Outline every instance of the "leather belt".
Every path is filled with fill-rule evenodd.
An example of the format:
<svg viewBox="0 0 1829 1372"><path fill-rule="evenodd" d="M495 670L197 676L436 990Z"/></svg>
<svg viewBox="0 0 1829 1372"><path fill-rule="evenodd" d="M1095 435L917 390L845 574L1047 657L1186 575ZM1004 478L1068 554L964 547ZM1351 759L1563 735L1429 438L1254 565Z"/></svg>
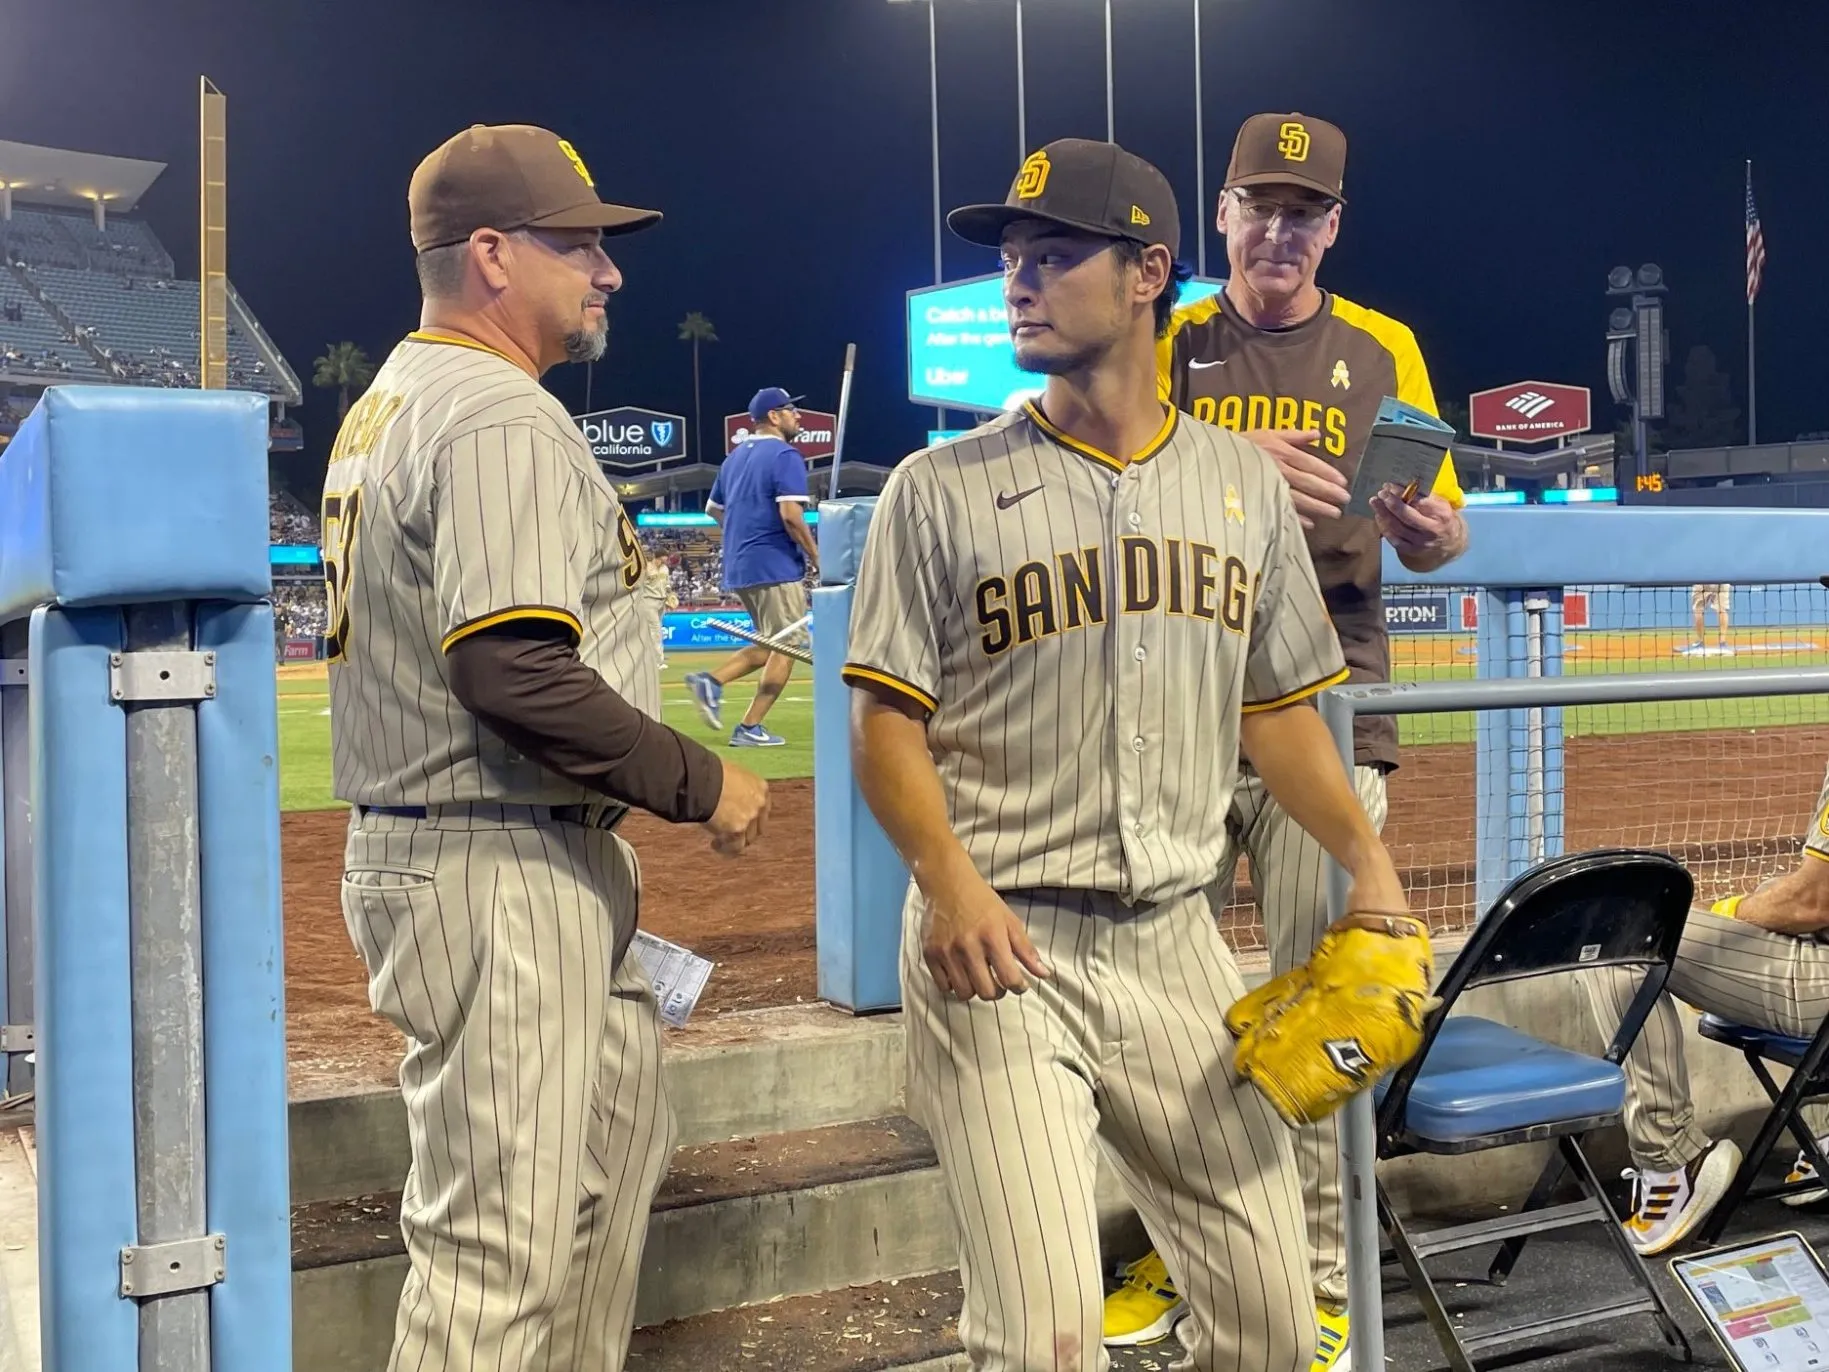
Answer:
<svg viewBox="0 0 1829 1372"><path fill-rule="evenodd" d="M387 806L365 805L359 807L362 813L423 820L449 813L474 818L486 818L489 810L501 811L505 820L511 812L525 812L530 822L570 824L592 829L614 830L628 814L630 807L620 802L605 801L573 805L555 806L484 802L438 806Z"/></svg>

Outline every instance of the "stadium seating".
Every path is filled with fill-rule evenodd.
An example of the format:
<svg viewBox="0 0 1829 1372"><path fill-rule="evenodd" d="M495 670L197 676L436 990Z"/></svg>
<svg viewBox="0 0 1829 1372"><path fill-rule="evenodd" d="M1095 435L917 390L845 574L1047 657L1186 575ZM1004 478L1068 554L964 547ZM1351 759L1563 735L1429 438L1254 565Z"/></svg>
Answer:
<svg viewBox="0 0 1829 1372"><path fill-rule="evenodd" d="M44 377L47 384L57 381L92 381L104 379L104 374L80 344L76 343L9 272L0 271L0 371Z"/></svg>
<svg viewBox="0 0 1829 1372"><path fill-rule="evenodd" d="M154 385L195 386L198 367L199 286L197 282L47 266L30 273L44 295L87 331L89 339L122 367L127 380ZM230 383L235 387L278 393L280 387L249 338L232 323L229 330Z"/></svg>
<svg viewBox="0 0 1829 1372"><path fill-rule="evenodd" d="M126 217L109 219L105 230L80 211L15 206L11 220L0 220L0 304L19 302L22 321L0 316L0 345L17 352L0 371L46 375L49 380L108 380L133 384L185 387L198 385L200 283L175 278L173 261L146 222ZM251 335L259 328L231 290L228 342L230 386L263 392L293 404L300 399L297 379L269 343Z"/></svg>
<svg viewBox="0 0 1829 1372"><path fill-rule="evenodd" d="M85 253L75 238L62 227L72 216L46 211L15 207L11 220L0 220L0 246L8 261L24 263L35 267L46 266L80 267L85 265Z"/></svg>

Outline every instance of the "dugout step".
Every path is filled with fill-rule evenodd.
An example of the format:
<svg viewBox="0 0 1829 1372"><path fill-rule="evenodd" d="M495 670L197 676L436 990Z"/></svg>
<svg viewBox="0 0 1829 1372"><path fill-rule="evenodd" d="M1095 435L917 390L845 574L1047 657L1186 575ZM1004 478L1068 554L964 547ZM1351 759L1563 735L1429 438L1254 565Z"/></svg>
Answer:
<svg viewBox="0 0 1829 1372"><path fill-rule="evenodd" d="M651 1209L656 1216L676 1211L935 1168L938 1162L926 1130L907 1117L891 1116L880 1119L677 1149ZM402 1255L405 1251L398 1227L401 1192L389 1191L298 1205L293 1208L293 1265L295 1270Z"/></svg>

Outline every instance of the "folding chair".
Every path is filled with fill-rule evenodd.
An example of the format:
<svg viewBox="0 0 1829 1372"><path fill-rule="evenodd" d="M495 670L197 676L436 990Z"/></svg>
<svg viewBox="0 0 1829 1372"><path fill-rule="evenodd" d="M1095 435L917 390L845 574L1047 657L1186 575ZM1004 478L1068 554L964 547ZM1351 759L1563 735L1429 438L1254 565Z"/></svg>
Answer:
<svg viewBox="0 0 1829 1372"><path fill-rule="evenodd" d="M1797 1194L1829 1185L1829 1161L1798 1117L1804 1103L1829 1096L1829 1016L1811 1038L1801 1038L1737 1024L1712 1014L1704 1014L1699 1027L1703 1036L1741 1050L1753 1073L1773 1103L1726 1192L1694 1237L1704 1248L1717 1243L1738 1208L1746 1199L1762 1199ZM1788 1129L1816 1170L1815 1177L1796 1182L1759 1183L1757 1179L1779 1138ZM1781 1091L1766 1063L1775 1062L1792 1070L1789 1080Z"/></svg>
<svg viewBox="0 0 1829 1372"><path fill-rule="evenodd" d="M1625 1093L1623 1062L1667 980L1693 896L1693 881L1679 863L1660 853L1615 849L1555 858L1518 877L1500 894L1437 989L1442 1004L1425 1021L1422 1050L1378 1090L1378 1156L1382 1159L1421 1153L1456 1155L1554 1138L1558 1150L1518 1213L1413 1234L1398 1218L1382 1185L1377 1188L1378 1215L1454 1372L1476 1372L1474 1353L1643 1313L1655 1319L1666 1340L1690 1358L1689 1345L1610 1206L1578 1138L1589 1130L1621 1122ZM1502 1285L1530 1235L1592 1223L1602 1227L1639 1291L1629 1299L1470 1333L1456 1331L1423 1263L1432 1256L1501 1242L1489 1276ZM1562 1049L1490 1020L1452 1013L1462 994L1478 986L1603 967L1642 967L1645 976L1604 1058ZM1574 1173L1583 1197L1568 1204L1548 1205L1565 1169Z"/></svg>

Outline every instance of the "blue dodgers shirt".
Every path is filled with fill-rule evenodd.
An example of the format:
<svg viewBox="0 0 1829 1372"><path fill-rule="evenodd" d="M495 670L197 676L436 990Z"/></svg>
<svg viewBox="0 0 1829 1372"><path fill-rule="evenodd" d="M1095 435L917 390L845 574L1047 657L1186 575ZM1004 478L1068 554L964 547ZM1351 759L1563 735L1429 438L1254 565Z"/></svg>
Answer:
<svg viewBox="0 0 1829 1372"><path fill-rule="evenodd" d="M755 586L798 582L805 577L807 559L781 523L779 503L790 500L805 506L809 497L805 460L798 450L779 437L763 436L743 441L723 462L710 493L709 504L722 507L723 587L731 591Z"/></svg>

